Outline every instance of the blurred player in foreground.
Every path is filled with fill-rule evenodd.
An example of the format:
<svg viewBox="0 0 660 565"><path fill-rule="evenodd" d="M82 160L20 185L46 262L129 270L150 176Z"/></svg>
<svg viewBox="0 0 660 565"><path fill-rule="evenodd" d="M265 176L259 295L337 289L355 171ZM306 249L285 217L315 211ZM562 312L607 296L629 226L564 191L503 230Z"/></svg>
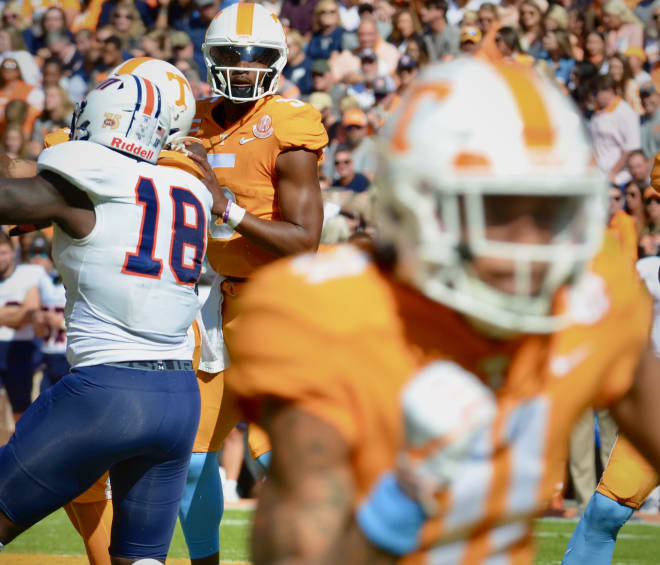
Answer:
<svg viewBox="0 0 660 565"><path fill-rule="evenodd" d="M67 356L73 370L42 394L21 419L9 444L0 449L0 542L6 544L37 521L89 488L109 468L113 491L114 517L109 551L113 565L128 565L142 558L166 560L199 416L199 393L192 367L188 330L199 308L195 288L206 246L207 222L212 212L212 197L205 185L188 173L154 165L170 130L169 108L159 89L148 80L132 75L110 78L91 92L75 111L70 141L43 151L38 160L39 174L33 178L0 181L0 223L29 223L54 222L53 259L67 289ZM168 316L161 316L163 303L168 303Z"/></svg>
<svg viewBox="0 0 660 565"><path fill-rule="evenodd" d="M255 269L280 257L306 251L316 250L320 237L323 216L317 164L328 139L318 111L304 102L276 95L282 71L287 59L286 40L282 23L260 4L245 2L230 6L219 12L209 26L203 48L208 76L214 97L198 102L196 116L190 134L202 140L208 156L191 156L205 172L207 181L225 193L222 213L209 231L208 261L218 275L203 313L211 350L216 357L209 361L203 353L198 376L202 401L202 412L180 516L183 530L193 565L216 565L219 561L219 529L223 502L216 455L224 439L239 421L239 413L231 396L223 396L223 369L228 361L222 339L226 340L230 359L237 303L243 286ZM263 461L269 450L269 444L262 431L251 426L249 437L252 454Z"/></svg>
<svg viewBox="0 0 660 565"><path fill-rule="evenodd" d="M607 565L611 563L618 533L620 529L630 518L635 510L639 509L653 489L658 485L659 477L655 469L639 454L625 437L619 436L609 457L608 464L594 493L567 546L562 565L579 565L585 563L592 565ZM654 321L651 336L651 345L656 356L660 357L660 256L651 256L638 260L637 271L653 297L654 303Z"/></svg>
<svg viewBox="0 0 660 565"><path fill-rule="evenodd" d="M460 60L428 68L408 95L383 139L384 155L379 184L379 247L373 258L349 247L279 262L257 273L243 295L227 381L270 434L274 455L253 524L253 562L294 564L347 563L527 564L533 561L532 526L561 478L571 427L589 406L610 406L622 429L660 466L659 367L654 355L645 353L651 317L651 300L614 238L604 238L606 184L594 165L580 118L561 92L529 70L512 65L493 66L477 60Z"/></svg>

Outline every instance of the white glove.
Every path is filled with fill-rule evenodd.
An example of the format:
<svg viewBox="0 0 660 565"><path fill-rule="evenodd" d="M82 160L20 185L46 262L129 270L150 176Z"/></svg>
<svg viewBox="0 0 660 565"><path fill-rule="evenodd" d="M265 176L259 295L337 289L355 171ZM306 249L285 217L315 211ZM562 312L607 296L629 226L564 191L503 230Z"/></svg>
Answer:
<svg viewBox="0 0 660 565"><path fill-rule="evenodd" d="M457 364L449 361L440 361L427 366L412 380L403 393L402 406L405 423L405 447L400 451L397 462L397 478L403 490L410 496L420 502L429 516L433 516L437 511L436 496L448 483L460 462L474 446L483 433L487 433L497 411L494 393L476 377Z"/></svg>

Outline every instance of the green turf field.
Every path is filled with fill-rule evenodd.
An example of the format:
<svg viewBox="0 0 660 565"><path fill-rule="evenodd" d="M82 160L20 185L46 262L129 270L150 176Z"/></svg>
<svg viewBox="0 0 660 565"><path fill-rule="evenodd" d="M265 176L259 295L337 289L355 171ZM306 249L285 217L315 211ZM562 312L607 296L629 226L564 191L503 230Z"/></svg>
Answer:
<svg viewBox="0 0 660 565"><path fill-rule="evenodd" d="M84 554L83 546L63 511L59 511L37 525L6 548L0 559L0 564L12 565L11 553L34 554L76 555ZM657 565L660 561L660 526L632 522L622 529L614 556L613 565ZM249 523L251 515L251 511L226 510L221 530L222 554L223 562L240 562L248 559L247 540ZM543 520L538 522L536 534L538 549L537 565L559 564L566 544L575 525L575 521L555 520ZM180 529L178 525L169 555L174 558L185 558L187 554Z"/></svg>

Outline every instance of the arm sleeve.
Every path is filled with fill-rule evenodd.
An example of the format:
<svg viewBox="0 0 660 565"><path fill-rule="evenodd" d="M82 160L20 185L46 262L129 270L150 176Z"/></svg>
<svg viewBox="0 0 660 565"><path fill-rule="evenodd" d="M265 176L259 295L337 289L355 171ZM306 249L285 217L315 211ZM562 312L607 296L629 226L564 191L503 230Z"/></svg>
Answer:
<svg viewBox="0 0 660 565"><path fill-rule="evenodd" d="M632 271L624 273L616 280L618 288L610 290L616 295L614 300L618 303L608 321L604 326L602 335L604 344L609 339L612 346L609 350L610 362L594 404L597 409L609 407L627 393L633 382L634 375L649 338L652 320L652 298L637 273ZM611 336L616 336L614 343ZM622 294L626 299L621 300Z"/></svg>
<svg viewBox="0 0 660 565"><path fill-rule="evenodd" d="M321 158L323 149L328 143L328 135L322 123L320 112L310 105L301 101L279 98L277 104L283 108L275 128L275 135L277 136L281 151L300 148L315 152Z"/></svg>

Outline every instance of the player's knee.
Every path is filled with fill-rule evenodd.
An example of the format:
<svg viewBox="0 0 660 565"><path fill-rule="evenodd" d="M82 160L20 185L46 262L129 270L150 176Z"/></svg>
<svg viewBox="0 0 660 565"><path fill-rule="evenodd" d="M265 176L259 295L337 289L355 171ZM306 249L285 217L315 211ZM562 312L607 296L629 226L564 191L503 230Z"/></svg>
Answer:
<svg viewBox="0 0 660 565"><path fill-rule="evenodd" d="M607 497L596 491L592 497L585 511L585 518L593 529L610 534L611 536L615 538L619 530L632 515L633 509Z"/></svg>

